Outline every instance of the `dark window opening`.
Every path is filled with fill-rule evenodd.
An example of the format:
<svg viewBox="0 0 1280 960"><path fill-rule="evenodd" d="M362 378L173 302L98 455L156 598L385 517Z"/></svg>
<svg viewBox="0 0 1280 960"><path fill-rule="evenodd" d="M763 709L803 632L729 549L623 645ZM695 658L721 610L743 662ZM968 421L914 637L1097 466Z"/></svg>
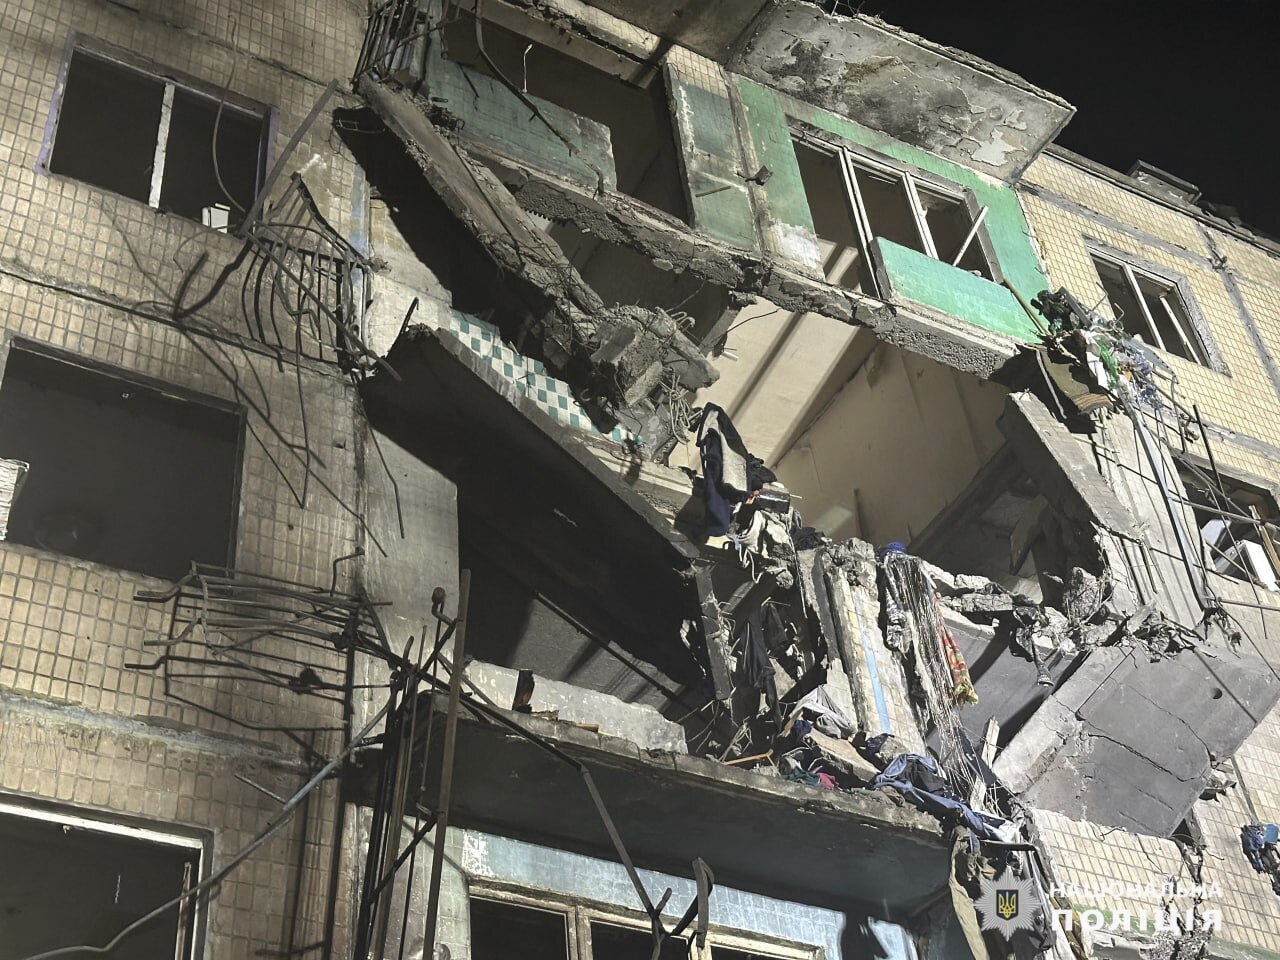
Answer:
<svg viewBox="0 0 1280 960"><path fill-rule="evenodd" d="M691 593L670 568L654 565L637 555L621 556L612 537L601 537L598 523L572 501L572 490L558 495L533 486L537 479L520 475L500 497L483 495L479 478L458 486L460 564L472 571L471 630L476 646L468 651L480 660L619 697L622 701L647 703L660 708L681 697L680 690L701 680L700 668L679 638L683 620L696 614ZM531 496L510 487L530 487ZM528 470L528 465L512 464L513 469Z"/></svg>
<svg viewBox="0 0 1280 960"><path fill-rule="evenodd" d="M650 931L600 922L591 922L592 957L601 960L650 960L653 948L653 937ZM669 938L663 942L659 955L659 960L688 960L690 953L688 940L681 938Z"/></svg>
<svg viewBox="0 0 1280 960"><path fill-rule="evenodd" d="M919 226L913 214L904 179L900 176L851 164L851 168L871 236L879 237L922 253L927 252Z"/></svg>
<svg viewBox="0 0 1280 960"><path fill-rule="evenodd" d="M234 228L256 196L265 169L266 111L254 112L219 100L182 86L169 79L138 70L77 48L70 59L48 170L98 186L220 229ZM214 154L216 126L216 166Z"/></svg>
<svg viewBox="0 0 1280 960"><path fill-rule="evenodd" d="M31 466L10 514L8 540L155 577L177 579L186 573L193 561L219 565L229 564L236 518L241 422L239 415L192 400L181 399L153 387L15 346L9 353L0 390L0 457L28 462Z"/></svg>
<svg viewBox="0 0 1280 960"><path fill-rule="evenodd" d="M482 32L485 52L506 78L529 95L554 104L606 126L610 132L618 191L687 222L688 212L667 99L660 71L651 71L641 86L487 21ZM444 28L445 55L450 59L489 76L494 72L476 45L475 19L465 13Z"/></svg>
<svg viewBox="0 0 1280 960"><path fill-rule="evenodd" d="M12 960L70 945L106 943L127 925L199 883L199 848L95 830L88 826L0 812L0 862L7 866L0 876L0 960ZM108 954L109 960L152 960L160 957L186 960L194 955L196 910L169 910L133 933Z"/></svg>
<svg viewBox="0 0 1280 960"><path fill-rule="evenodd" d="M562 913L472 897L470 901L471 941L471 960L569 960L567 916Z"/></svg>
<svg viewBox="0 0 1280 960"><path fill-rule="evenodd" d="M1094 255L1092 259L1114 317L1128 336L1183 358L1209 366L1207 354L1194 326L1187 305L1175 283L1148 273L1120 260Z"/></svg>

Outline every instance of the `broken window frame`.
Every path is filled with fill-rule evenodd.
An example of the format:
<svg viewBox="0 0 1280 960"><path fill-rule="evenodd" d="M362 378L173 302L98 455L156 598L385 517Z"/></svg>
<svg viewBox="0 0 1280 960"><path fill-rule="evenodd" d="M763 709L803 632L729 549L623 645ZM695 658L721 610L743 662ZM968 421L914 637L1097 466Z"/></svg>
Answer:
<svg viewBox="0 0 1280 960"><path fill-rule="evenodd" d="M260 194L273 159L273 146L278 125L278 109L178 71L150 61L127 50L72 30L69 34L56 82L42 144L37 161L37 169L45 175L82 184L146 206L152 209L222 233L229 233L230 227L211 225L177 212L162 209L160 203L163 190L165 161L174 100L179 91L198 98L222 104L223 109L257 121L261 127L253 196L242 199L251 205ZM121 70L142 76L163 85L163 96L148 199L143 200L71 175L54 171L51 166L72 62L77 55L104 61Z"/></svg>
<svg viewBox="0 0 1280 960"><path fill-rule="evenodd" d="M1003 282L1003 276L986 224L987 208L979 203L972 191L905 164L894 164L843 143L838 143L793 126L791 133L792 141L837 159L845 189L846 201L852 213L852 225L871 268L871 280L876 289L868 293L879 298L886 296L886 277L872 242L877 236L872 229L857 174L858 169L898 180L903 190L906 206L924 254L957 269L968 271L958 265L976 245L991 276L981 278L998 284ZM922 189L963 205L970 222L968 237L950 263L941 258L920 197Z"/></svg>
<svg viewBox="0 0 1280 960"><path fill-rule="evenodd" d="M1223 471L1208 461L1189 453L1174 454L1183 488L1183 506L1193 514L1197 537L1205 557L1207 571L1234 581L1253 584L1264 589L1270 589L1256 570L1250 569L1259 553L1245 553L1244 557L1231 557L1222 548L1223 540L1230 540L1229 549L1251 542L1261 550L1260 558L1266 563L1273 581L1280 583L1280 491L1260 479ZM1209 540L1197 513L1203 513L1225 524L1214 542ZM1242 492L1265 505L1265 514L1254 504L1245 505L1235 500ZM1205 498L1215 502L1215 506L1207 506L1192 499L1191 487L1195 487ZM1224 489L1219 489L1215 475L1222 478ZM1224 561L1232 566L1222 570L1218 564ZM1245 530L1237 530L1243 523Z"/></svg>
<svg viewBox="0 0 1280 960"><path fill-rule="evenodd" d="M1086 242L1086 247L1106 303L1117 325L1124 329L1125 318L1118 315L1106 288L1100 264L1119 270L1129 294L1139 304L1141 324L1146 328L1143 342L1149 347L1198 365L1225 372L1220 356L1211 339L1185 279L1132 256L1094 242ZM1169 349L1152 314L1152 307L1140 284L1142 280L1165 288L1160 298L1170 323L1178 334L1182 352ZM1171 308L1168 302L1169 295L1174 297L1178 310Z"/></svg>
<svg viewBox="0 0 1280 960"><path fill-rule="evenodd" d="M30 820L61 826L64 831L77 830L193 851L196 857L196 868L185 881L185 889L190 890L207 879L211 850L211 838L193 833L179 832L172 825L117 816L108 817L98 812L34 801L13 802L15 798L0 794L0 817ZM179 926L174 953L175 960L197 960L204 954L207 905L203 897L191 899L191 916L188 922Z"/></svg>
<svg viewBox="0 0 1280 960"><path fill-rule="evenodd" d="M648 936L652 930L649 918L641 912L562 899L554 894L527 890L516 891L506 886L472 881L468 886L468 912L471 898L499 904L557 913L565 916L568 941L567 954L569 960L610 960L592 954L590 926L594 923L603 923L630 929ZM774 960L821 960L824 954L820 946L778 940L764 935L729 929L713 924L709 929L705 948L699 949L692 929L687 930L680 936L690 944L689 960L718 960L716 948L754 954Z"/></svg>

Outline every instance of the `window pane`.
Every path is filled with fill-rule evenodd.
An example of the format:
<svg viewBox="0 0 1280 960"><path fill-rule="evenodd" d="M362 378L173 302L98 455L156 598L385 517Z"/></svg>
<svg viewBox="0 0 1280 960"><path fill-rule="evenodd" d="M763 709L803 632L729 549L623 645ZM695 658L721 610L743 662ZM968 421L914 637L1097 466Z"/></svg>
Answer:
<svg viewBox="0 0 1280 960"><path fill-rule="evenodd" d="M729 948L719 947L713 947L712 952L712 960L775 960L775 958L762 954Z"/></svg>
<svg viewBox="0 0 1280 960"><path fill-rule="evenodd" d="M561 913L475 898L470 900L471 936L471 960L568 960L567 917Z"/></svg>
<svg viewBox="0 0 1280 960"><path fill-rule="evenodd" d="M200 222L204 207L216 205L230 207L229 224L233 229L255 198L258 186L264 125L262 118L225 106L219 119L217 101L178 88L175 92L160 201L161 208ZM212 161L215 119L217 123L217 172Z"/></svg>
<svg viewBox="0 0 1280 960"><path fill-rule="evenodd" d="M1100 278L1114 317L1128 335L1153 346L1157 345L1144 317L1141 306L1130 287L1121 267L1107 260L1094 258L1094 264Z"/></svg>
<svg viewBox="0 0 1280 960"><path fill-rule="evenodd" d="M1172 285L1141 274L1136 274L1138 285L1162 339L1166 350L1179 356L1204 363L1204 358L1199 349L1199 344L1180 296Z"/></svg>
<svg viewBox="0 0 1280 960"><path fill-rule="evenodd" d="M8 539L86 560L173 580L188 572L192 561L222 565L228 562L236 514L240 419L231 412L162 394L159 390L27 350L11 348L0 387L0 456L29 462L30 470L10 514Z"/></svg>
<svg viewBox="0 0 1280 960"><path fill-rule="evenodd" d="M882 238L920 252L925 252L925 247L911 211L909 198L901 176L886 174L853 165L872 236Z"/></svg>
<svg viewBox="0 0 1280 960"><path fill-rule="evenodd" d="M858 235L846 185L836 157L796 142L795 149L804 188L823 258L824 273L828 281L853 290L874 294L876 290L869 262Z"/></svg>
<svg viewBox="0 0 1280 960"><path fill-rule="evenodd" d="M649 931L599 922L592 922L591 927L592 951L593 960L650 960L653 944L652 936ZM689 945L687 940L679 938L664 941L659 960L689 960Z"/></svg>
<svg viewBox="0 0 1280 960"><path fill-rule="evenodd" d="M0 814L0 862L8 867L0 873L0 958L10 960L73 944L102 944L126 926L182 892L186 875L198 877L199 850L126 837L29 817ZM147 960L175 957L181 914L173 909L130 935L107 955L111 960ZM182 956L190 956L192 911L182 915L186 947Z"/></svg>
<svg viewBox="0 0 1280 960"><path fill-rule="evenodd" d="M971 230L973 223L966 205L963 201L917 187L921 202L925 212L925 218L940 260L950 264ZM987 279L991 279L991 272L979 240L975 234L958 266L968 271L976 272Z"/></svg>
<svg viewBox="0 0 1280 960"><path fill-rule="evenodd" d="M164 87L159 80L76 50L70 63L49 167L52 172L71 177L146 202L149 198Z"/></svg>

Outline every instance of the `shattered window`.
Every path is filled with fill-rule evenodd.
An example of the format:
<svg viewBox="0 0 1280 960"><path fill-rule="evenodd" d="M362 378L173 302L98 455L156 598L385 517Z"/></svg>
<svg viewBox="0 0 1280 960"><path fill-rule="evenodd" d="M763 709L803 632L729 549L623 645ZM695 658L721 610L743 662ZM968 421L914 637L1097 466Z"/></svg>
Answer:
<svg viewBox="0 0 1280 960"><path fill-rule="evenodd" d="M72 945L102 943L130 923L199 883L202 846L198 841L46 811L29 810L0 804L0 863L12 866L0 875L0 904L5 905L0 923L0 956L18 958ZM114 960L147 960L158 957L186 959L194 956L198 910L169 910L125 939L108 955Z"/></svg>
<svg viewBox="0 0 1280 960"><path fill-rule="evenodd" d="M1121 260L1094 253L1092 259L1114 317L1128 335L1149 345L1203 365L1209 365L1207 354L1192 321L1185 301L1175 282L1154 275Z"/></svg>
<svg viewBox="0 0 1280 960"><path fill-rule="evenodd" d="M828 149L797 139L794 146L828 281L863 293L878 293L868 253L871 239L881 238L992 280L993 272L983 247L982 227L985 211L973 216L964 196L902 170L898 170L834 148Z"/></svg>
<svg viewBox="0 0 1280 960"><path fill-rule="evenodd" d="M1267 491L1185 458L1179 460L1178 466L1190 510L1200 534L1207 569L1231 578L1253 583L1275 592L1280 592L1280 527L1276 522L1280 517L1275 498Z"/></svg>
<svg viewBox="0 0 1280 960"><path fill-rule="evenodd" d="M253 110L177 83L170 78L130 67L110 58L77 48L73 51L57 113L56 132L47 164L49 171L118 193L221 230L235 228L257 195L265 169L266 109Z"/></svg>

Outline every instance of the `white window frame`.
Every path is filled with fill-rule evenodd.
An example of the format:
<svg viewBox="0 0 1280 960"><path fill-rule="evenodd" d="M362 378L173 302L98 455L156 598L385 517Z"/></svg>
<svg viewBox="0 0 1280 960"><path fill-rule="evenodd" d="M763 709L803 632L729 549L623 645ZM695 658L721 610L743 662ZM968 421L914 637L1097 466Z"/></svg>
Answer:
<svg viewBox="0 0 1280 960"><path fill-rule="evenodd" d="M69 39L58 78L48 125L38 160L38 170L49 176L60 177L139 202L159 211L173 106L177 90L223 105L224 112L232 112L259 122L262 127L253 201L262 190L267 172L270 168L277 117L276 108L253 101L227 90L211 93L208 85L91 38L79 36L73 31ZM139 200L87 181L56 173L50 168L62 115L62 108L71 63L77 54L108 62L117 68L147 77L163 85L161 113L157 133L148 200ZM189 222L200 222L191 218L174 214ZM211 226L221 232L226 232L226 227Z"/></svg>
<svg viewBox="0 0 1280 960"><path fill-rule="evenodd" d="M875 296L885 296L871 244L874 237L856 172L858 168L898 180L904 189L907 206L926 255L942 262L919 194L920 187L963 205L970 216L971 226L964 242L949 265L956 266L973 245L977 244L993 281L998 283L1003 279L985 227L988 206L978 206L971 192L915 170L874 159L847 146L834 144L824 139L792 130L792 141L836 158L852 212L853 225L861 247L873 268L871 272Z"/></svg>
<svg viewBox="0 0 1280 960"><path fill-rule="evenodd" d="M604 923L629 928L649 936L651 928L647 917L643 914L605 905L574 902L536 891L516 890L501 886L473 882L468 890L468 903L473 898L515 906L558 913L566 917L569 960L610 960L606 957L595 958L592 951L591 923ZM697 946L691 925L682 935L690 943L689 960L716 960L715 946L749 952L778 960L825 960L825 951L819 946L780 941L770 937L713 925L709 928L706 947L700 950ZM668 927L679 921L678 917L663 916Z"/></svg>
<svg viewBox="0 0 1280 960"><path fill-rule="evenodd" d="M66 810L16 804L0 797L0 815L39 821L59 825L67 829L78 829L87 832L128 838L158 845L177 847L195 852L197 860L195 875L189 879L189 886L194 887L205 879L207 867L207 843L197 837L163 831L151 826L145 827ZM206 909L203 897L195 897L192 925L192 943L184 943L180 926L180 938L175 944L175 960L196 960L203 955L205 914Z"/></svg>
<svg viewBox="0 0 1280 960"><path fill-rule="evenodd" d="M1206 367L1213 368L1210 351L1196 327L1193 312L1179 280L1136 265L1121 256L1101 251L1090 244L1089 251L1096 273L1098 260L1120 269L1131 294L1140 307L1143 321L1151 338L1148 344L1172 355ZM1138 282L1139 277L1168 288L1169 293L1176 296L1183 315L1191 329L1187 329L1167 301L1168 294L1161 296L1160 300L1171 324L1177 332L1184 354L1173 353L1165 343ZM1116 323L1123 325L1123 319L1115 316ZM1102 279L1099 274L1098 279L1101 285Z"/></svg>

